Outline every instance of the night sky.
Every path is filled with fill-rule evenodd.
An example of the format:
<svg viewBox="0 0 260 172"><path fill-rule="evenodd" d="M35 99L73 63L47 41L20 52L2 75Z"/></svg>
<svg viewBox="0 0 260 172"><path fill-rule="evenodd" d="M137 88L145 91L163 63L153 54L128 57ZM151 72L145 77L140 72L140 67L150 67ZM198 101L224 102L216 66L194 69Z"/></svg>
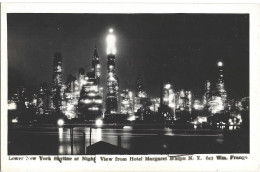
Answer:
<svg viewBox="0 0 260 172"><path fill-rule="evenodd" d="M109 28L113 28L117 39L116 72L119 78L119 90L127 88L135 91L136 81L139 74L143 79L144 85L151 97L159 97L160 91L161 70L164 74L163 80L172 82L176 91L182 88L192 91L202 97L205 80L213 80L216 75L218 61L222 60L224 64L224 76L228 98L241 98L249 95L249 14L243 14L8 14L8 82L9 94L14 93L20 85L24 85L30 93L35 92L43 81L51 84L53 65L53 57L55 52L61 52L63 59L63 82L66 81L67 75L72 74L77 77L79 67L84 67L86 71L90 71L91 59L96 43L102 69L101 84L106 88L107 58L106 53L106 37Z"/></svg>

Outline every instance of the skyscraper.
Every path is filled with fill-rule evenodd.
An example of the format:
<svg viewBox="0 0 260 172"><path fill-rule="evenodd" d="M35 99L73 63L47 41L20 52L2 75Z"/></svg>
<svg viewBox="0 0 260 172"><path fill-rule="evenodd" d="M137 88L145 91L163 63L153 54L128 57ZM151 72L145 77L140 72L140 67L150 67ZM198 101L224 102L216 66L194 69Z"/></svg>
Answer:
<svg viewBox="0 0 260 172"><path fill-rule="evenodd" d="M21 112L22 111L27 107L28 107L28 101L27 92L25 87L21 86L19 89L18 96L18 102L17 106L18 104L18 108Z"/></svg>
<svg viewBox="0 0 260 172"><path fill-rule="evenodd" d="M211 91L211 95L209 101L209 109L212 114L219 113L220 113L225 109L227 101L227 94L224 85L224 77L223 66L223 62L219 61L217 64L218 68L218 75L216 85L216 89L213 91Z"/></svg>
<svg viewBox="0 0 260 172"><path fill-rule="evenodd" d="M142 76L138 76L137 80L136 81L136 93L134 105L134 111L137 112L139 108L140 109L143 105L142 101L143 103L147 98L147 94L144 87L141 77Z"/></svg>
<svg viewBox="0 0 260 172"><path fill-rule="evenodd" d="M211 85L209 80L208 79L205 83L205 91L203 101L205 108L209 107L208 106L208 104L210 96L211 88L210 89Z"/></svg>
<svg viewBox="0 0 260 172"><path fill-rule="evenodd" d="M188 99L186 107L187 105L188 108L188 110L191 114L192 106L192 102L193 104L192 99L192 95L191 91L186 91L185 94L186 92L186 96Z"/></svg>
<svg viewBox="0 0 260 172"><path fill-rule="evenodd" d="M109 30L109 34L107 37L107 68L108 72L107 81L107 88L106 107L106 114L113 114L117 113L118 109L118 91L119 83L118 85L119 80L115 72L115 55L116 51L115 44L116 40L114 35L113 34L113 29L111 29Z"/></svg>
<svg viewBox="0 0 260 172"><path fill-rule="evenodd" d="M47 92L47 89L45 84L41 84L38 95L37 100L37 114L40 115L44 114L44 98Z"/></svg>
<svg viewBox="0 0 260 172"><path fill-rule="evenodd" d="M219 95L220 95L223 102L223 104L225 104L227 99L227 95L224 84L224 77L223 64L224 66L223 62L219 61L217 65L218 65L218 77L216 87L217 90L216 90Z"/></svg>
<svg viewBox="0 0 260 172"><path fill-rule="evenodd" d="M65 93L66 105L65 112L64 112L68 119L75 118L77 113L76 113L78 102L78 94L76 92L76 77L69 75L67 78ZM81 75L80 71L79 74L80 75ZM84 75L83 78L84 80ZM80 79L80 76L79 77Z"/></svg>
<svg viewBox="0 0 260 172"><path fill-rule="evenodd" d="M52 86L52 95L53 107L56 111L60 111L61 109L62 97L61 97L62 79L62 57L60 53L55 53L54 57L53 66Z"/></svg>
<svg viewBox="0 0 260 172"><path fill-rule="evenodd" d="M93 53L92 60L92 65L91 72L87 72L87 74L85 77L84 83L81 90L79 100L78 106L79 118L86 120L95 120L102 117L102 105L103 101L99 85L100 75L100 68L99 59L96 46L95 45L94 55Z"/></svg>
<svg viewBox="0 0 260 172"><path fill-rule="evenodd" d="M125 114L132 115L133 113L133 101L132 92L127 89L126 89L122 91L120 95L121 101L121 114Z"/></svg>
<svg viewBox="0 0 260 172"><path fill-rule="evenodd" d="M147 97L147 93L146 92L142 81L141 76L138 76L136 83L136 96L142 98L146 98Z"/></svg>
<svg viewBox="0 0 260 172"><path fill-rule="evenodd" d="M168 83L164 85L163 92L163 104L161 108L163 114L164 120L173 120L175 117L175 95L173 91L172 85L169 83Z"/></svg>
<svg viewBox="0 0 260 172"><path fill-rule="evenodd" d="M92 57L92 71L94 71L96 80L97 80L97 84L99 87L100 81L100 65L99 58L97 50L96 45L95 46L94 53Z"/></svg>
<svg viewBox="0 0 260 172"><path fill-rule="evenodd" d="M83 85L85 84L85 69L83 68L79 68L78 78L78 82L79 86L78 85L79 88L77 89L81 90Z"/></svg>

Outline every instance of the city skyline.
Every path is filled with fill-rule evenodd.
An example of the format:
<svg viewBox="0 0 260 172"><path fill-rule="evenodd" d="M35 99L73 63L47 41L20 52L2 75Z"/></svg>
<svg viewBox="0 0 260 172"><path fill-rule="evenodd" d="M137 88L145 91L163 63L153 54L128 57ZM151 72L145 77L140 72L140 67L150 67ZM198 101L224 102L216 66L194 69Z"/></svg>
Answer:
<svg viewBox="0 0 260 172"><path fill-rule="evenodd" d="M30 153L39 154L41 150L43 154L71 155L100 154L117 154L208 153L215 152L236 153L249 152L250 100L248 93L249 82L248 25L248 15L184 14L68 14L8 14L8 64L9 96L13 89L19 88L17 93L8 99L8 155ZM17 150L20 138L25 138L20 147L24 147L27 143L34 142L37 146L31 149ZM42 139L54 144L51 150L38 143ZM191 147L190 142L196 143ZM203 146L206 142L207 147Z"/></svg>
<svg viewBox="0 0 260 172"><path fill-rule="evenodd" d="M172 83L175 90L184 89L193 91L196 94L202 95L204 91L204 84L206 80L212 80L217 67L217 61L223 61L224 65L226 89L228 93L228 97L235 98L241 98L249 95L249 64L249 58L242 58L248 56L248 15L227 15L201 14L195 15L183 14L164 14L160 15L144 14L122 14L118 15L76 14L23 14L14 20L15 14L9 14L8 21L8 48L13 50L9 52L8 60L9 74L9 93L15 91L18 85L24 85L28 90L36 91L42 82L51 83L52 64L53 58L55 52L60 52L64 58L63 75L63 84L69 74L76 76L79 68L83 67L86 71L90 71L91 58L96 44L101 63L101 84L104 88L106 84L106 60L105 35L110 27L114 28L117 39L117 54L116 52L117 74L120 79L119 90L129 89L135 91L135 85L138 75L141 74L145 88L151 97L159 97L160 93L160 73L161 65L163 66L164 82L168 81ZM90 33L96 33L88 38L86 33L80 40L78 36L83 33L79 32L77 36L76 30L81 31L92 21L96 22L90 28ZM146 22L146 27L133 27L133 30L127 29L122 29L134 21L141 22ZM197 22L201 24L206 23L214 26L207 26L209 34L203 33L203 25L192 28L185 28ZM27 38L21 37L25 43L26 49L19 41L18 33L26 33ZM167 23L167 21L174 21L182 26L171 24L165 25L165 29L157 24ZM39 50L40 46L37 50L33 49L37 44L43 42L46 49ZM226 31L218 28L212 29L218 23L225 23L223 27L227 29ZM67 47L69 44L66 38L72 42L78 39L75 43L78 47L74 50L75 46ZM212 43L208 46L213 52L209 52L203 45L203 41ZM173 33L169 30L175 26L179 26L175 30L182 29L186 30ZM210 35L214 37L220 36L217 40L205 38ZM37 51L48 55L48 59L40 59L43 55ZM31 26L39 21L35 19L42 19L42 23L38 23L39 26ZM28 66L32 62L31 69L24 69L23 65ZM82 24L79 23L85 18L91 19ZM217 54L210 57L204 57L208 54L212 54L215 52ZM186 37L180 38L185 34L189 33L190 39ZM50 35L56 33L53 39L48 40ZM102 23L106 27L100 28L98 22ZM225 44L229 45L224 50L220 50ZM47 37L41 34L34 37L39 32L45 33ZM216 23L208 21L211 19L217 19ZM107 22L96 21L97 17ZM29 39L33 39L29 46L27 45ZM23 27L19 26L19 22L23 22ZM140 32L133 33L139 29L142 28ZM70 21L73 27L67 25ZM157 57L159 51L161 55L160 58ZM111 19L110 26L108 21L109 17ZM75 39L70 38L76 34ZM67 19L66 23L62 15ZM165 19L160 23L158 20ZM239 27L234 28L236 23ZM18 36L18 38L14 39L13 36ZM144 55L141 59L139 54ZM71 20L75 17L77 21ZM174 48L169 47L176 44ZM27 53L31 56L25 57ZM72 53L76 54L74 59ZM24 72L17 72L20 70L24 70ZM51 16L53 20L48 20ZM172 37L167 38L167 34ZM48 51L48 47L53 50ZM153 23L154 28L150 27ZM131 34L134 38L130 39ZM87 50L81 47L87 47ZM153 21L149 21L152 17ZM228 26L227 22L231 22ZM175 38L172 42L171 38ZM217 45L221 47L213 47ZM30 75L26 75L29 71ZM71 28L78 28L74 30ZM169 31L165 33L162 31Z"/></svg>

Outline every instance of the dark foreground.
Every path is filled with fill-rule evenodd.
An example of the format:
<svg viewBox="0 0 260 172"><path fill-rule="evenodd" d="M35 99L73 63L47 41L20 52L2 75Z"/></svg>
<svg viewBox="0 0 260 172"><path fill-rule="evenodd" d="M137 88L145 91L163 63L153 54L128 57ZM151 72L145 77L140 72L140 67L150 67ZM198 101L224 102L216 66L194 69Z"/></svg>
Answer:
<svg viewBox="0 0 260 172"><path fill-rule="evenodd" d="M118 154L111 149L111 151L104 147L105 151L103 151L102 147L90 152L90 144L94 145L100 141L114 145L125 150L122 154L191 154L238 153L249 153L249 134L248 130L241 129L237 130L221 130L199 129L171 129L167 128L157 129L133 129L130 127L125 127L122 129L110 129L92 128L90 139L90 128L86 127L74 127L72 136L70 128L60 128L52 126L46 126L42 127L31 127L9 128L8 135L8 155L64 155L103 154Z"/></svg>

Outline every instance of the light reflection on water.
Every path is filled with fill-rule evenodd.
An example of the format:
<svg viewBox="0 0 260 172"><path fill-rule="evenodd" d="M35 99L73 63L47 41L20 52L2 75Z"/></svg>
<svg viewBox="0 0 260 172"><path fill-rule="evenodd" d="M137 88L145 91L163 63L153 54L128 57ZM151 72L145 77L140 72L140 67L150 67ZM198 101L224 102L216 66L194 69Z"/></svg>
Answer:
<svg viewBox="0 0 260 172"><path fill-rule="evenodd" d="M70 155L71 153L71 146L70 133L70 129L66 128L62 128L61 126L58 130L59 134L59 146L58 150L59 154L64 155ZM73 150L74 152L75 147Z"/></svg>
<svg viewBox="0 0 260 172"><path fill-rule="evenodd" d="M63 138L63 128L60 127L59 130L59 141L62 142Z"/></svg>
<svg viewBox="0 0 260 172"><path fill-rule="evenodd" d="M126 127L122 129L110 129L92 128L91 131L91 141L90 138L90 128L80 127L75 127L73 130L73 154L85 154L86 152L86 147L97 142L102 141L115 145L119 145L119 139L121 140L120 145L122 148L129 149L133 148L133 143L139 139L148 136L157 136L162 135L169 136L180 135L179 130L176 134L175 130L169 128L159 129L134 129L130 127ZM58 150L59 154L63 155L67 155L71 154L71 146L70 129L66 128L60 128L58 129L59 133L59 146ZM84 136L84 132L85 134L85 139Z"/></svg>
<svg viewBox="0 0 260 172"><path fill-rule="evenodd" d="M165 128L165 134L163 135L173 136L174 135L173 130L169 128Z"/></svg>
<svg viewBox="0 0 260 172"><path fill-rule="evenodd" d="M114 145L118 145L118 139L121 139L121 147L128 149L132 148L131 147L131 143L130 140L139 137L137 133L133 132L133 129L130 127L126 127L123 129L110 129L92 128L91 131L91 141L90 138L90 128L82 128L78 127L73 129L73 153L76 154L84 154L84 137L83 133L85 132L85 147L86 147L97 142L102 141L107 142ZM71 144L70 133L70 129L66 128L60 128L58 129L59 133L59 148L58 150L59 154L64 154L62 155L71 154ZM144 135L146 134L142 134L140 135Z"/></svg>

